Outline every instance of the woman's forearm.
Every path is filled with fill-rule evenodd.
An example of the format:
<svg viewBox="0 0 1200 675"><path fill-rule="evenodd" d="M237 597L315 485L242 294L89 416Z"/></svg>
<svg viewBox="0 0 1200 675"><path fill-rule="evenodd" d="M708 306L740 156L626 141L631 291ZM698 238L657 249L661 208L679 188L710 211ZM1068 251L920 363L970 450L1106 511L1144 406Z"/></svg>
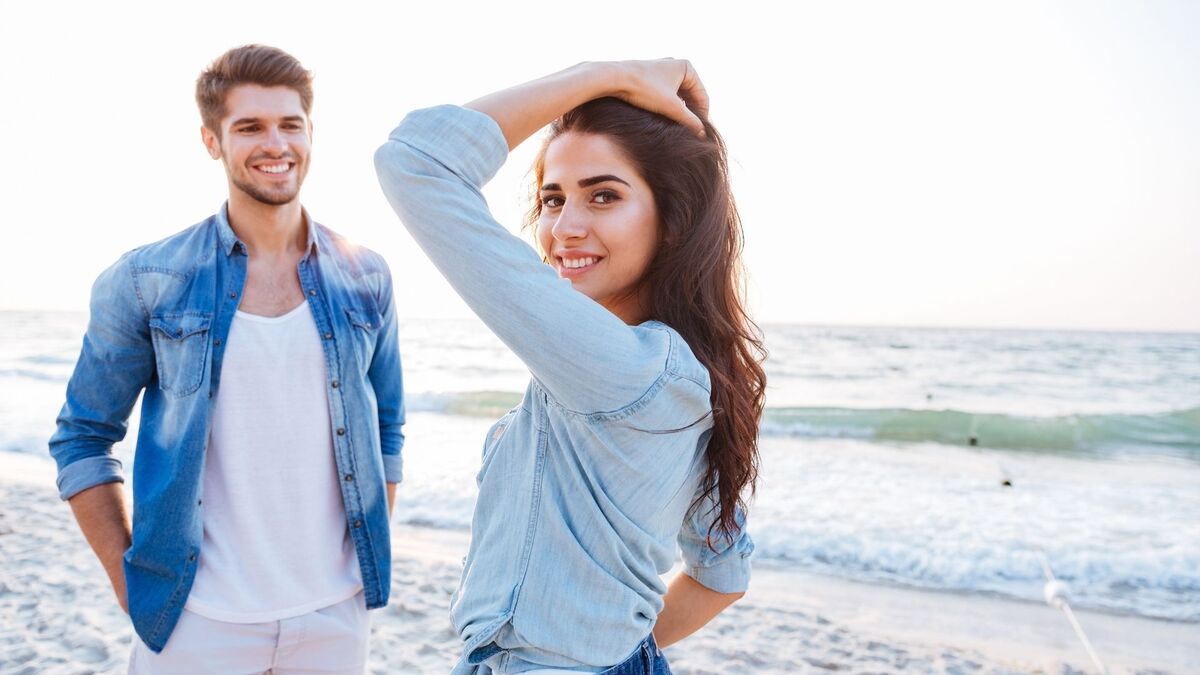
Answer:
<svg viewBox="0 0 1200 675"><path fill-rule="evenodd" d="M664 607L657 620L653 633L658 647L666 647L692 634L708 623L717 615L744 595L743 593L722 593L709 589L684 573L680 573L670 583L664 601Z"/></svg>
<svg viewBox="0 0 1200 675"><path fill-rule="evenodd" d="M570 110L590 100L617 93L613 83L618 81L616 64L585 62L547 76L484 96L468 103L464 107L483 112L493 118L501 128L511 150L540 129Z"/></svg>
<svg viewBox="0 0 1200 675"><path fill-rule="evenodd" d="M499 125L511 150L546 125L576 107L594 99L609 96L618 97L638 107L663 115L692 129L699 134L704 134L704 124L696 114L707 115L708 98L703 85L687 60L662 59L655 61L585 62L550 75L479 98L463 106L489 115Z"/></svg>

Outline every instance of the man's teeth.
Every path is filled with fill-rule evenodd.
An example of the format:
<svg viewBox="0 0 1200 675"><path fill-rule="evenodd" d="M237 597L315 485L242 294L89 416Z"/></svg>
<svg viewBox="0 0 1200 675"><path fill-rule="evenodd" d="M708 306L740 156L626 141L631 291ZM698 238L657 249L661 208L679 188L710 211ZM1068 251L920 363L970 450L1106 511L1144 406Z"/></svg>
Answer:
<svg viewBox="0 0 1200 675"><path fill-rule="evenodd" d="M290 164L281 164L277 165L262 166L258 167L262 172L277 174L286 172L290 168Z"/></svg>
<svg viewBox="0 0 1200 675"><path fill-rule="evenodd" d="M596 262L596 258L592 257L585 257L587 258L563 259L563 266L568 269L576 269L588 266Z"/></svg>

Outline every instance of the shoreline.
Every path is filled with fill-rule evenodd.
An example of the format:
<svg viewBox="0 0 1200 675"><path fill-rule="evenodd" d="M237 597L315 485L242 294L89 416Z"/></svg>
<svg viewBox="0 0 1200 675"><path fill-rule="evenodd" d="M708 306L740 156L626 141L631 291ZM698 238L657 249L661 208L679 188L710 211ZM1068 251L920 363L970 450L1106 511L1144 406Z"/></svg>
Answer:
<svg viewBox="0 0 1200 675"><path fill-rule="evenodd" d="M677 675L726 673L867 672L1027 673L1093 672L1093 665L1062 613L1042 604L999 596L862 582L790 569L779 563L757 562L748 595L696 634L665 651ZM0 671L31 673L82 666L95 673L123 673L133 631L113 600L106 578L54 488L54 464L46 457L0 450ZM448 607L470 539L467 532L393 523L393 585L390 606L373 613L371 673L446 673L458 658L459 642L449 623ZM1200 626L1192 623L1077 609L1076 615L1111 673L1200 673Z"/></svg>

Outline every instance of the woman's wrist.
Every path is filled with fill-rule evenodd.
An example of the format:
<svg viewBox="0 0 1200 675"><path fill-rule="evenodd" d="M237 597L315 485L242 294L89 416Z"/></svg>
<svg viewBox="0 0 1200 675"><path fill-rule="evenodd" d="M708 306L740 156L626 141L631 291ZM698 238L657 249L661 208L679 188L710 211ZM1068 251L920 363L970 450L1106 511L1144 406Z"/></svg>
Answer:
<svg viewBox="0 0 1200 675"><path fill-rule="evenodd" d="M594 99L611 96L619 96L626 91L628 83L623 66L620 62L583 62L573 67L576 73L583 83L584 99L578 102L581 104Z"/></svg>

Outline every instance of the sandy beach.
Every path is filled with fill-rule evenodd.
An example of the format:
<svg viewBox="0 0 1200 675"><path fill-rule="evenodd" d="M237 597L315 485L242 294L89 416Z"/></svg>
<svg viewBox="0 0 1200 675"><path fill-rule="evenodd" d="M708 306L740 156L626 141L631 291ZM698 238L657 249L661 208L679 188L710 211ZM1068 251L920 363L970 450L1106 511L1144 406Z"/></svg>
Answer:
<svg viewBox="0 0 1200 675"><path fill-rule="evenodd" d="M1064 616L1047 606L1007 599L859 583L758 563L747 597L698 633L667 651L674 670L678 674L843 672L1048 673L1095 672ZM42 457L0 451L0 673L124 673L132 630L117 606L102 571L53 488L54 465ZM400 525L394 527L394 567L391 605L373 614L371 673L445 673L457 658L457 640L449 624L447 607L468 542L467 532ZM1200 673L1200 628L1194 624L1080 611L1079 618L1112 673Z"/></svg>

